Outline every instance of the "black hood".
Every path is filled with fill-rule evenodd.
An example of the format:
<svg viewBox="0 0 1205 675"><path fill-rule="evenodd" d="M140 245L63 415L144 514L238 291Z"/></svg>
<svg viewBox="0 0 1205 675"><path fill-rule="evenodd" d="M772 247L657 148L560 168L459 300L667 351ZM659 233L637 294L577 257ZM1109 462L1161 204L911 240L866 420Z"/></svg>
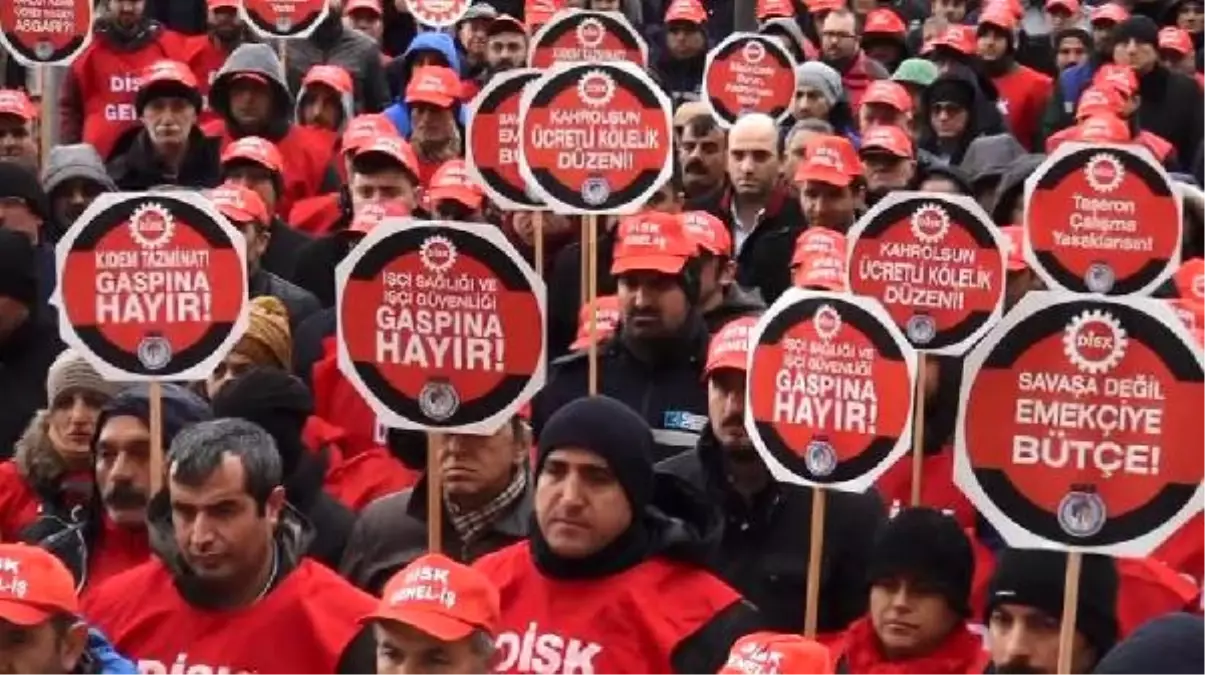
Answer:
<svg viewBox="0 0 1205 675"><path fill-rule="evenodd" d="M997 190L996 199L991 209L990 215L997 225L1004 226L1019 224L1011 222L1011 212L1017 200L1022 197L1025 179L1047 158L1045 154L1026 154L1013 161L1003 173Z"/></svg>
<svg viewBox="0 0 1205 675"><path fill-rule="evenodd" d="M953 83L965 90L967 97L972 103L968 111L969 115L968 124L961 137L957 147L949 159L952 164L960 163L967 148L974 139L981 136L1006 133L1004 120L994 100L996 92L992 91L990 96L985 92L979 76L971 67L954 63L947 71L938 77L931 86L926 89L922 98L921 109L922 118L925 122L920 135L918 146L939 155L942 155L936 136L928 122L930 110L932 106L932 92L941 83Z"/></svg>

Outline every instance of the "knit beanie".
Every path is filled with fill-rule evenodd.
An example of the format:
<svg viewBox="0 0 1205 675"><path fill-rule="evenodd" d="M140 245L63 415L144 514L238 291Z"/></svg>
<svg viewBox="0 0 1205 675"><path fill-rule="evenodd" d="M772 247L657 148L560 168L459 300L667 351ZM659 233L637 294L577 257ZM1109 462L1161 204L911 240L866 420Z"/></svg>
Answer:
<svg viewBox="0 0 1205 675"><path fill-rule="evenodd" d="M257 365L271 366L284 370L291 369L293 346L289 323L288 311L282 302L274 296L261 296L250 300L249 321L247 330L236 345L234 351L245 356Z"/></svg>
<svg viewBox="0 0 1205 675"><path fill-rule="evenodd" d="M573 448L588 450L604 459L627 495L632 512L638 515L652 501L654 480L652 432L647 422L631 408L616 399L604 396L592 396L573 400L552 414L539 435L536 470L536 476L540 475L545 461L551 452L558 449Z"/></svg>
<svg viewBox="0 0 1205 675"><path fill-rule="evenodd" d="M1114 44L1121 45L1133 40L1143 44L1148 44L1154 46L1158 46L1158 37L1159 27L1151 18L1141 15L1133 15L1117 26L1113 32Z"/></svg>
<svg viewBox="0 0 1205 675"><path fill-rule="evenodd" d="M1185 613L1170 613L1144 623L1111 650L1099 661L1093 671L1094 675L1128 674L1133 673L1192 674L1205 672L1205 621L1200 617Z"/></svg>
<svg viewBox="0 0 1205 675"><path fill-rule="evenodd" d="M305 425L314 408L313 398L305 384L285 370L261 367L252 369L229 382L221 388L211 401L211 407L215 417L241 418L258 424L272 435L280 451L284 474L289 476L300 460L299 452L303 450L300 440Z"/></svg>
<svg viewBox="0 0 1205 675"><path fill-rule="evenodd" d="M204 400L187 388L171 383L162 383L160 387L161 415L163 433L162 444L165 453L175 436L186 427L197 422L213 419L210 409ZM110 417L130 416L139 419L150 428L150 398L149 383L139 383L122 388L102 409L96 427L99 431Z"/></svg>
<svg viewBox="0 0 1205 675"><path fill-rule="evenodd" d="M1001 551L990 585L985 613L985 624L997 606L1004 604L1015 604L1035 608L1058 621L1062 615L1067 553L1047 550L1011 549ZM1082 560L1077 607L1076 630L1101 654L1108 652L1117 640L1119 629L1116 607L1118 594L1119 577L1114 560L1107 556L1084 554Z"/></svg>
<svg viewBox="0 0 1205 675"><path fill-rule="evenodd" d="M967 110L971 110L975 99L972 85L964 81L954 78L939 78L928 89L926 99L932 109L933 104L942 103L954 103Z"/></svg>
<svg viewBox="0 0 1205 675"><path fill-rule="evenodd" d="M38 258L33 244L29 237L13 230L0 228L0 297L8 297L31 309L38 303ZM0 162L1 168L9 162Z"/></svg>
<svg viewBox="0 0 1205 675"><path fill-rule="evenodd" d="M871 584L887 579L902 578L919 581L939 591L953 609L965 616L969 613L969 602L974 574L974 558L970 542L954 518L928 507L915 507L902 510L881 528L875 539L868 566L868 579Z"/></svg>
<svg viewBox="0 0 1205 675"><path fill-rule="evenodd" d="M59 398L66 393L81 392L98 393L106 399L112 398L121 387L120 383L112 382L103 379L81 354L71 348L67 348L59 354L48 369L46 384L48 406L52 407Z"/></svg>
<svg viewBox="0 0 1205 675"><path fill-rule="evenodd" d="M835 69L819 61L809 61L796 67L795 71L796 77L796 89L805 86L816 89L823 95L830 106L843 98L843 88L841 76Z"/></svg>
<svg viewBox="0 0 1205 675"><path fill-rule="evenodd" d="M22 200L34 214L45 220L50 220L50 211L48 198L42 186L36 167L31 167L16 161L5 161L0 163L0 198L16 198Z"/></svg>

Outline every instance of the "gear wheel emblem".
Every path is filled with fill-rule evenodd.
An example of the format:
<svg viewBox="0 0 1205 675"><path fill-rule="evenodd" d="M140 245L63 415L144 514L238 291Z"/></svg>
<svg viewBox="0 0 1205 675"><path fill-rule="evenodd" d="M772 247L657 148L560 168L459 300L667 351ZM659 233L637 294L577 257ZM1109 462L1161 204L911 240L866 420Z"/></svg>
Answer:
<svg viewBox="0 0 1205 675"><path fill-rule="evenodd" d="M419 254L423 266L430 271L436 273L445 273L454 266L458 256L455 246L450 240L442 236L435 235L427 238L420 247Z"/></svg>
<svg viewBox="0 0 1205 675"><path fill-rule="evenodd" d="M831 341L840 331L842 324L841 316L831 305L825 304L818 308L813 318L813 326L817 336L826 342Z"/></svg>
<svg viewBox="0 0 1205 675"><path fill-rule="evenodd" d="M583 74L578 83L577 89L580 100L585 104L594 108L602 108L608 105L614 97L616 90L616 85L612 77L602 70L592 70Z"/></svg>
<svg viewBox="0 0 1205 675"><path fill-rule="evenodd" d="M1085 180L1092 189L1099 193L1110 193L1119 188L1125 178L1125 169L1117 157L1111 154L1101 152L1090 157L1084 167Z"/></svg>
<svg viewBox="0 0 1205 675"><path fill-rule="evenodd" d="M912 233L921 243L934 245L942 241L948 232L950 224L950 218L946 210L935 204L925 204L918 207L911 217L910 221Z"/></svg>
<svg viewBox="0 0 1205 675"><path fill-rule="evenodd" d="M129 218L129 229L131 238L140 246L146 249L158 249L167 245L173 237L175 226L174 219L169 210L161 204L154 202L149 202L135 209Z"/></svg>
<svg viewBox="0 0 1205 675"><path fill-rule="evenodd" d="M1080 371L1092 375L1101 375L1116 367L1124 357L1128 343L1126 332L1114 316L1103 310L1086 310L1068 323L1064 333L1064 352L1070 362Z"/></svg>

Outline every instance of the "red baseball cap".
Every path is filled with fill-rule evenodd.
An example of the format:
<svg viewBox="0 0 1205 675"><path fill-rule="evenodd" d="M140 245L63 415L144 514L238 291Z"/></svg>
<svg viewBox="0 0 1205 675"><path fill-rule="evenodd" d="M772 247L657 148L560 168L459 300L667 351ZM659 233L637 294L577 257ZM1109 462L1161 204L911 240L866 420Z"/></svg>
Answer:
<svg viewBox="0 0 1205 675"><path fill-rule="evenodd" d="M793 285L803 288L818 288L826 290L845 291L847 240L844 234L827 228L819 227L810 227L797 238L791 261Z"/></svg>
<svg viewBox="0 0 1205 675"><path fill-rule="evenodd" d="M1027 269L1028 265L1024 257L1024 228L1019 225L1010 225L999 228L1004 237L1006 267L1007 271L1014 272Z"/></svg>
<svg viewBox="0 0 1205 675"><path fill-rule="evenodd" d="M862 103L877 103L887 105L902 113L911 113L913 109L913 100L907 90L898 82L891 80L874 80L866 89L862 99Z"/></svg>
<svg viewBox="0 0 1205 675"><path fill-rule="evenodd" d="M315 84L323 84L341 94L347 95L353 93L353 85L351 77L347 70L339 66L324 64L318 64L310 68L305 75L302 82L302 88Z"/></svg>
<svg viewBox="0 0 1205 675"><path fill-rule="evenodd" d="M757 0L756 7L756 18L761 22L776 18L794 18L796 14L795 9L791 0Z"/></svg>
<svg viewBox="0 0 1205 675"><path fill-rule="evenodd" d="M1195 49L1190 34L1186 31L1180 28L1173 26L1168 26L1161 29L1158 34L1158 45L1159 49L1174 52L1182 57L1194 53Z"/></svg>
<svg viewBox="0 0 1205 675"><path fill-rule="evenodd" d="M502 14L491 20L487 30L487 36L491 36L510 32L519 33L524 35L528 34L527 27L518 19L508 14Z"/></svg>
<svg viewBox="0 0 1205 675"><path fill-rule="evenodd" d="M0 89L0 114L16 116L26 121L31 121L38 118L39 110L23 91L11 89Z"/></svg>
<svg viewBox="0 0 1205 675"><path fill-rule="evenodd" d="M397 134L382 136L375 139L370 143L363 145L353 158L357 159L372 154L384 155L398 163L417 180L420 174L417 157L411 145Z"/></svg>
<svg viewBox="0 0 1205 675"><path fill-rule="evenodd" d="M237 225L241 225L251 222L266 226L270 221L268 209L259 194L247 187L227 182L208 191L206 195L223 215Z"/></svg>
<svg viewBox="0 0 1205 675"><path fill-rule="evenodd" d="M1047 0L1044 8L1048 11L1058 8L1060 8L1073 15L1078 14L1081 8L1079 1L1077 0Z"/></svg>
<svg viewBox="0 0 1205 675"><path fill-rule="evenodd" d="M1173 277L1173 282L1178 292L1179 297L1201 303L1205 303L1205 259L1199 258L1191 258L1183 262Z"/></svg>
<svg viewBox="0 0 1205 675"><path fill-rule="evenodd" d="M905 24L896 12L889 9L880 8L871 11L866 16L863 28L863 38L872 35L887 35L903 37L907 31Z"/></svg>
<svg viewBox="0 0 1205 675"><path fill-rule="evenodd" d="M794 178L794 182L817 181L840 187L847 187L856 176L861 175L860 161L851 142L843 136L829 135L817 135L809 139L805 147L805 158L799 165Z"/></svg>
<svg viewBox="0 0 1205 675"><path fill-rule="evenodd" d="M524 5L524 16L528 26L535 27L540 26L547 23L552 17L565 8L564 0L525 0Z"/></svg>
<svg viewBox="0 0 1205 675"><path fill-rule="evenodd" d="M1121 95L1114 87L1108 86L1103 87L1091 86L1083 91L1077 104L1075 112L1076 120L1082 120L1092 116L1105 115L1120 116L1125 104Z"/></svg>
<svg viewBox="0 0 1205 675"><path fill-rule="evenodd" d="M363 204L356 208L353 218L346 232L362 234L368 234L386 218L397 217L408 217L412 214L403 201L397 200L389 200L391 201Z"/></svg>
<svg viewBox="0 0 1205 675"><path fill-rule="evenodd" d="M141 75L141 82L138 89L146 89L153 85L167 83L179 85L194 90L198 89L198 83L194 73L187 65L178 61L166 59L162 59L154 62L144 69Z"/></svg>
<svg viewBox="0 0 1205 675"><path fill-rule="evenodd" d="M447 67L430 65L421 67L415 70L406 88L405 97L407 103L423 102L442 108L450 107L459 100L461 91L460 79L452 69Z"/></svg>
<svg viewBox="0 0 1205 675"><path fill-rule="evenodd" d="M723 221L708 212L702 211L692 211L679 214L685 232L689 238L695 242L699 248L717 257L728 258L732 256L733 250L733 244L731 234Z"/></svg>
<svg viewBox="0 0 1205 675"><path fill-rule="evenodd" d="M878 125L870 127L864 134L860 151L863 155L871 150L879 150L896 157L910 159L914 157L913 143L907 132L895 125Z"/></svg>
<svg viewBox="0 0 1205 675"><path fill-rule="evenodd" d="M999 28L1006 32L1011 33L1016 30L1018 23L1018 18L1014 12L1007 6L1000 4L991 4L980 15L978 25L980 27L987 25Z"/></svg>
<svg viewBox="0 0 1205 675"><path fill-rule="evenodd" d="M399 136L396 126L382 114L362 114L351 119L345 129L341 139L341 150L344 154L357 152L380 137Z"/></svg>
<svg viewBox="0 0 1205 675"><path fill-rule="evenodd" d="M380 0L349 0L344 7L343 13L346 15L356 11L369 11L374 13L378 16L383 16L383 7Z"/></svg>
<svg viewBox="0 0 1205 675"><path fill-rule="evenodd" d="M934 47L947 47L964 55L973 56L977 53L977 30L975 26L963 25L959 24L950 26L935 41Z"/></svg>
<svg viewBox="0 0 1205 675"><path fill-rule="evenodd" d="M261 137L253 136L247 136L230 143L223 151L219 162L223 165L235 160L247 160L258 164L277 174L282 174L283 161L281 153L275 144Z"/></svg>
<svg viewBox="0 0 1205 675"><path fill-rule="evenodd" d="M480 209L484 200L484 193L480 186L476 184L468 173L465 163L462 159L452 159L441 164L437 169L431 179L427 193L427 197L432 207L439 201L450 199L458 202L473 210Z"/></svg>
<svg viewBox="0 0 1205 675"><path fill-rule="evenodd" d="M1117 3L1110 2L1097 7L1092 11L1089 22L1092 25L1102 22L1107 22L1119 24L1127 20L1130 16L1130 12Z"/></svg>
<svg viewBox="0 0 1205 675"><path fill-rule="evenodd" d="M815 16L825 12L830 12L847 6L844 0L804 0L804 3L810 13Z"/></svg>
<svg viewBox="0 0 1205 675"><path fill-rule="evenodd" d="M231 84L232 83L242 80L253 82L265 86L270 86L268 78L262 74L256 72L242 71L233 73L230 77Z"/></svg>
<svg viewBox="0 0 1205 675"><path fill-rule="evenodd" d="M569 348L570 351L577 352L588 348L591 344L590 325L590 317L593 312L595 324L595 338L600 341L614 334L620 320L619 300L617 296L606 296L596 297L593 303L588 303L579 308L578 327L575 339Z"/></svg>
<svg viewBox="0 0 1205 675"><path fill-rule="evenodd" d="M362 618L361 622L381 620L403 623L445 642L457 641L468 636L479 629L492 636L497 630L500 619L500 600L498 590L491 580L479 571L456 562L440 554L427 554L417 559L397 573L387 582L376 610Z"/></svg>
<svg viewBox="0 0 1205 675"><path fill-rule="evenodd" d="M697 246L687 235L680 220L676 215L653 211L649 211L627 217L620 221L611 272L616 275L631 271L653 271L674 275L679 274L688 260L697 254Z"/></svg>
<svg viewBox="0 0 1205 675"><path fill-rule="evenodd" d="M39 625L58 615L79 615L80 609L75 590L75 581L71 573L59 559L45 549L30 544L0 544L0 619L19 626L27 627Z"/></svg>
<svg viewBox="0 0 1205 675"><path fill-rule="evenodd" d="M207 0L207 8L211 10L226 8L237 9L239 5L239 0Z"/></svg>
<svg viewBox="0 0 1205 675"><path fill-rule="evenodd" d="M666 24L676 21L690 23L700 25L707 21L707 14L705 9L699 0L674 0L667 9L664 22Z"/></svg>
<svg viewBox="0 0 1205 675"><path fill-rule="evenodd" d="M741 317L732 320L722 326L712 337L708 347L706 364L703 373L704 380L719 369L731 369L746 372L752 331L757 322L757 317Z"/></svg>
<svg viewBox="0 0 1205 675"><path fill-rule="evenodd" d="M1138 79L1132 67L1110 63L1101 66L1094 75L1091 84L1095 86L1111 86L1125 98L1132 98L1138 90Z"/></svg>
<svg viewBox="0 0 1205 675"><path fill-rule="evenodd" d="M1074 128L1074 133L1071 139L1083 142L1114 143L1128 143L1132 141L1133 135L1127 123L1116 115L1100 114L1080 121Z"/></svg>
<svg viewBox="0 0 1205 675"><path fill-rule="evenodd" d="M773 675L781 673L806 673L825 675L835 673L835 666L831 653L827 647L815 641L796 634L758 632L739 639L733 646L725 664L718 672L722 675Z"/></svg>
<svg viewBox="0 0 1205 675"><path fill-rule="evenodd" d="M1205 304L1191 300L1181 298L1167 300L1177 315L1189 330L1196 342L1199 348L1205 348Z"/></svg>

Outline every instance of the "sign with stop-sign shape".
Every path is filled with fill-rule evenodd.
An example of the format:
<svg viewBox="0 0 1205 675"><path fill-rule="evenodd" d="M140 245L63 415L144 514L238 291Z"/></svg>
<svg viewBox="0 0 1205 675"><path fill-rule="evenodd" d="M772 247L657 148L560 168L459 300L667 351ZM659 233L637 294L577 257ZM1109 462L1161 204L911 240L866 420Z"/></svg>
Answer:
<svg viewBox="0 0 1205 675"><path fill-rule="evenodd" d="M776 481L854 491L865 490L910 448L917 356L883 308L874 299L794 288L787 290L759 320L750 339L746 401L746 431Z"/></svg>
<svg viewBox="0 0 1205 675"><path fill-rule="evenodd" d="M520 174L537 197L555 212L570 214L630 213L640 208L671 177L673 161L671 105L663 90L640 68L629 62L559 65L525 89L520 110Z"/></svg>
<svg viewBox="0 0 1205 675"><path fill-rule="evenodd" d="M1025 257L1048 288L1110 295L1149 294L1173 274L1179 262L1182 231L1181 202L1165 169L1142 146L1063 143L1025 181L1024 196Z"/></svg>
<svg viewBox="0 0 1205 675"><path fill-rule="evenodd" d="M525 88L540 77L540 72L534 69L515 69L494 74L471 103L469 121L466 127L466 166L473 179L484 188L491 201L501 208L509 210L527 210L539 208L542 203L529 191L520 171L519 155L520 151L520 104Z"/></svg>
<svg viewBox="0 0 1205 675"><path fill-rule="evenodd" d="M892 192L859 219L849 232L848 288L854 293L879 299L915 349L942 355L960 354L981 337L1001 316L1006 283L1003 235L977 203L967 196L914 192Z"/></svg>
<svg viewBox="0 0 1205 675"><path fill-rule="evenodd" d="M1200 414L1205 404L1205 374L1202 355L1188 330L1165 301L1138 297L1076 296L1051 292L1031 292L965 357L955 438L955 481L976 507L1013 547L1064 549L1131 557L1146 556L1202 509L1205 449Z"/></svg>
<svg viewBox="0 0 1205 675"><path fill-rule="evenodd" d="M642 69L648 67L648 47L640 32L636 30L622 13L572 9L559 12L532 36L528 53L528 67L544 70L560 64L577 63L625 62L638 65Z"/></svg>
<svg viewBox="0 0 1205 675"><path fill-rule="evenodd" d="M259 37L266 39L307 39L326 18L329 12L329 0L241 0L239 6L241 18Z"/></svg>
<svg viewBox="0 0 1205 675"><path fill-rule="evenodd" d="M709 52L705 63L701 98L711 106L714 115L721 124L731 127L742 114L751 112L764 113L781 123L789 115L795 92L795 64L791 55L778 40L768 36L750 33L735 33L724 39Z"/></svg>
<svg viewBox="0 0 1205 675"><path fill-rule="evenodd" d="M93 0L4 0L0 5L0 46L23 66L32 67L47 65L67 66L90 44L93 28Z"/></svg>

